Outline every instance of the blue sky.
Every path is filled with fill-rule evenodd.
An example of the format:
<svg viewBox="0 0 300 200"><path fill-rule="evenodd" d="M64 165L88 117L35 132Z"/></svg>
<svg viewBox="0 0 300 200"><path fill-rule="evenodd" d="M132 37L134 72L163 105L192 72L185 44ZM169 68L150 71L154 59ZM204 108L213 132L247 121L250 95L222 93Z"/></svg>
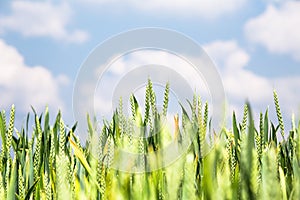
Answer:
<svg viewBox="0 0 300 200"><path fill-rule="evenodd" d="M154 0L145 2L134 0L77 0L72 1L0 1L0 108L7 110L13 103L17 106L18 122L22 121L32 105L41 113L46 104L55 112L60 108L65 116L67 123L72 124L72 91L77 72L83 62L97 45L113 35L132 29L146 27L157 27L171 29L182 33L193 39L200 44L216 64L222 78L229 104L229 112L233 109L242 111L243 104L247 98L252 102L254 112L264 111L266 107L270 105L270 112L274 114L272 99L272 92L274 88L278 91L286 121L290 119L292 111L297 115L300 109L300 25L300 2L289 0L191 0L168 0L162 1Z"/></svg>

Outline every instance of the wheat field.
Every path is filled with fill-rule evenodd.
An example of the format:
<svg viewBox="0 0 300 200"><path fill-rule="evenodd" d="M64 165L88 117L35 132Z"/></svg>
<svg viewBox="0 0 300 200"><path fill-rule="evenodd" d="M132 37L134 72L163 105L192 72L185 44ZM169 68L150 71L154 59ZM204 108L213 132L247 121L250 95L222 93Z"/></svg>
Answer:
<svg viewBox="0 0 300 200"><path fill-rule="evenodd" d="M122 99L111 120L104 121L102 127L97 126L96 121L87 116L88 138L84 144L76 135L76 124L72 127L67 127L63 120L62 113L58 113L53 126L49 122L49 112L47 108L43 114L39 115L34 112L35 122L33 132L29 134L29 114L23 128L19 129L14 126L15 110L13 105L10 111L10 118L6 119L5 110L0 113L1 150L0 159L0 199L142 199L300 199L300 125L293 117L291 130L286 130L284 125L277 95L274 90L274 107L276 111L278 120L274 122L269 121L268 111L259 115L259 127L255 127L250 104L245 104L242 122L237 122L235 113L232 114L232 126L215 129L210 124L208 104L202 102L201 98L195 95L191 102L189 108L182 108L182 116L175 116L175 134L164 128L163 119L167 115L169 96L169 84L166 84L162 113L157 110L156 98L150 79L146 88L145 107L143 114L134 95L130 97L131 107L131 116L124 116ZM183 148L187 139L191 141L180 157L174 162L166 166L156 167L152 163L161 164L167 159L160 152L171 143ZM116 167L115 163L125 158L119 158L117 149L139 155L136 160L131 160L131 165ZM187 115L186 109L191 109L191 116ZM153 153L153 157L146 156Z"/></svg>

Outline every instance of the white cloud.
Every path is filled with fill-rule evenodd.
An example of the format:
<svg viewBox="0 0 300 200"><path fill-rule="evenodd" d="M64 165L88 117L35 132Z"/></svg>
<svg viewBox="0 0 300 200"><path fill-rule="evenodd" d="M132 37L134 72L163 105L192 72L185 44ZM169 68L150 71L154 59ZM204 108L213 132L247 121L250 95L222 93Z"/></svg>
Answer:
<svg viewBox="0 0 300 200"><path fill-rule="evenodd" d="M114 93L121 87L122 94L129 95L133 91L142 108L144 111L145 85L149 77L154 83L154 88L156 92L157 101L158 105L163 105L163 100L164 86L169 80L171 89L174 93L171 92L170 97L170 103L169 112L175 113L181 111L177 98L188 108L186 99L191 99L194 91L201 95L202 98L206 100L211 101L209 92L204 80L190 64L180 57L164 51L158 50L141 50L139 51L135 51L122 57L118 57L121 55L114 55L119 58L112 63L102 77L95 77L99 82L96 90L91 86L92 91L87 88L82 89L80 96L86 96L85 91L94 92L94 105L95 113L101 114L100 119L104 116L109 119L112 113L112 110L116 109L120 95ZM130 111L130 104L127 98L123 96L124 112ZM95 71L95 76L98 76L100 72L99 69L106 66L100 66ZM161 66L165 66L159 72L156 70ZM120 81L124 81L126 79L121 86ZM179 76L182 80L178 79ZM85 113L84 111L80 113Z"/></svg>
<svg viewBox="0 0 300 200"><path fill-rule="evenodd" d="M300 61L300 25L300 1L286 1L279 6L278 8L273 5L269 5L265 11L260 15L254 18L249 20L246 24L244 29L247 37L252 42L260 44L267 48L270 52L275 53L282 54L286 54L290 55L297 60Z"/></svg>
<svg viewBox="0 0 300 200"><path fill-rule="evenodd" d="M35 36L45 36L50 37L57 40L76 43L80 43L84 42L88 39L88 35L85 31L79 30L66 30L71 20L72 13L70 8L65 2L59 5L55 5L49 2L18 1L13 1L11 4L11 14L6 16L0 16L0 32L4 33L10 31L14 31L19 32L23 35L27 37L28 36L34 37Z"/></svg>
<svg viewBox="0 0 300 200"><path fill-rule="evenodd" d="M256 118L256 120L260 111L264 112L264 111L269 104L273 111L273 89L276 89L279 95L280 103L286 121L289 121L292 113L298 114L300 103L300 93L297 92L300 86L300 77L282 77L272 78L260 76L245 68L247 65L250 58L247 52L240 47L235 41L218 41L205 45L204 48L220 68L225 89L229 102L229 106L230 112L227 114L232 115L232 109L239 111L239 115L242 116L242 108L245 101L249 99ZM273 117L275 117L274 112L273 113Z"/></svg>
<svg viewBox="0 0 300 200"><path fill-rule="evenodd" d="M266 91L272 91L272 86L266 78L259 76L248 70L244 68L248 63L250 56L241 48L238 45L235 41L218 41L210 43L204 46L204 48L212 58L217 64L217 65L222 67L222 77L225 89L227 94L231 97L238 99L246 100L248 98L249 100L257 102L266 99L267 95Z"/></svg>
<svg viewBox="0 0 300 200"><path fill-rule="evenodd" d="M69 80L65 75L60 75L56 77L48 70L42 66L27 66L24 62L23 56L12 46L10 46L0 39L0 94L1 98L0 103L0 108L9 108L14 102L19 112L28 112L31 105L39 111L43 110L46 105L55 110L60 109L64 110L64 105L59 96L59 89L69 83Z"/></svg>
<svg viewBox="0 0 300 200"><path fill-rule="evenodd" d="M96 3L100 5L107 5L116 7L120 8L121 7L127 6L131 7L140 11L146 12L150 14L156 15L157 13L161 13L164 15L173 15L198 17L209 18L215 18L225 14L233 12L239 9L245 4L246 0L184 0L186 1L180 0L163 0L165 1L157 0L146 1L134 0L89 0L84 2Z"/></svg>
<svg viewBox="0 0 300 200"><path fill-rule="evenodd" d="M208 54L214 56L212 57L217 58L216 61L221 65L227 69L235 70L239 70L245 67L247 64L250 58L248 54L242 49L237 45L236 41L232 40L233 41L225 41L227 42L221 41L215 41L209 44L204 46L204 48L208 53Z"/></svg>

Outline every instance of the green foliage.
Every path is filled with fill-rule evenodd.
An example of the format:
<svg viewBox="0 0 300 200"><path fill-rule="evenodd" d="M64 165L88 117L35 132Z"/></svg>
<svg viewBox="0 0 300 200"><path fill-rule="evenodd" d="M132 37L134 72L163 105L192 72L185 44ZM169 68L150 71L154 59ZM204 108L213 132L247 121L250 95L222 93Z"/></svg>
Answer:
<svg viewBox="0 0 300 200"><path fill-rule="evenodd" d="M79 138L75 135L76 124L71 128L66 126L59 112L52 127L49 122L49 115L47 107L44 115L39 116L34 112L35 122L32 135L28 133L28 117L24 128L18 131L14 126L15 107L12 106L8 124L4 110L0 115L1 152L0 157L0 199L177 199L298 199L300 195L300 123L296 124L295 119L292 119L292 130L286 135L276 92L274 90L274 101L279 125L274 124L269 120L268 111L259 114L259 127L255 127L250 104L245 104L243 120L239 123L234 112L232 118L232 127L228 129L224 126L218 133L209 127L209 108L208 103L202 104L201 98L195 95L190 106L192 113L190 117L183 107L180 120L178 115L174 116L175 123L174 134L164 125L169 99L169 83L166 86L162 113L156 108L156 97L149 79L145 99L145 111L143 116L137 101L133 95L130 97L132 116L126 117L123 112L123 103L121 98L118 108L110 122L105 121L99 132L93 120L87 117L88 131L88 137L85 146L81 145ZM164 162L167 158L161 153L169 144L176 145L178 149L183 148L187 138L192 141L187 150L173 163L164 167ZM128 158L119 156L119 148L138 156L135 161ZM128 164L121 170L113 167L116 162ZM279 130L283 138L277 139Z"/></svg>

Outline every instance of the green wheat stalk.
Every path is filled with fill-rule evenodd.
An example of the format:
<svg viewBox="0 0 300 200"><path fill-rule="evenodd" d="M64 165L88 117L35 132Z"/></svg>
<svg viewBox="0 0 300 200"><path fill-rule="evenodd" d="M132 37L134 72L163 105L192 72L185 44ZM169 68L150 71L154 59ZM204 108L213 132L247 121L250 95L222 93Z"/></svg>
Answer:
<svg viewBox="0 0 300 200"><path fill-rule="evenodd" d="M279 99L276 91L274 89L273 94L274 100L276 111L277 116L279 123L281 134L282 138L284 139L285 134L285 130L283 120L281 111L279 103Z"/></svg>
<svg viewBox="0 0 300 200"><path fill-rule="evenodd" d="M9 126L7 132L6 145L7 153L8 158L9 156L12 139L14 127L15 113L15 107L16 106L12 105L10 115Z"/></svg>
<svg viewBox="0 0 300 200"><path fill-rule="evenodd" d="M168 82L165 87L164 97L163 104L163 116L166 116L167 114L168 105L169 101L169 96L170 86Z"/></svg>

